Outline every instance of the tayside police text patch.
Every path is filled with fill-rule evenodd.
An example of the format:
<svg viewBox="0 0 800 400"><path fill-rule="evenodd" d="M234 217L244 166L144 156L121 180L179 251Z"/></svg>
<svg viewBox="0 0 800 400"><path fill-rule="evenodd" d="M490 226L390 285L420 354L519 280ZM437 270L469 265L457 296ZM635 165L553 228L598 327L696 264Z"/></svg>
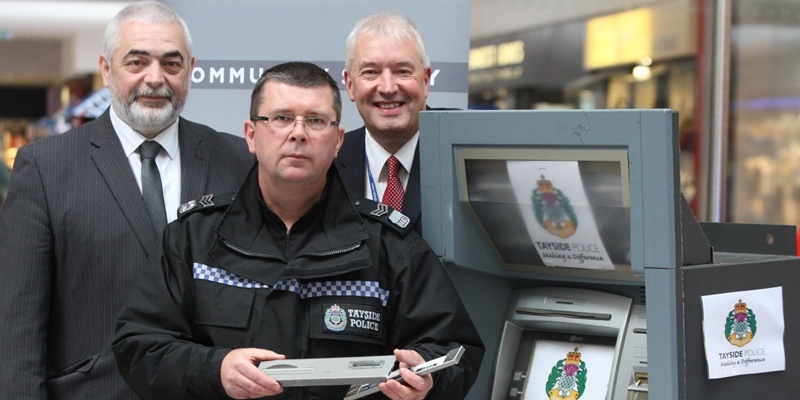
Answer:
<svg viewBox="0 0 800 400"><path fill-rule="evenodd" d="M364 336L375 338L381 338L383 329L382 312L382 308L362 304L344 303L322 303L324 319L324 332Z"/></svg>

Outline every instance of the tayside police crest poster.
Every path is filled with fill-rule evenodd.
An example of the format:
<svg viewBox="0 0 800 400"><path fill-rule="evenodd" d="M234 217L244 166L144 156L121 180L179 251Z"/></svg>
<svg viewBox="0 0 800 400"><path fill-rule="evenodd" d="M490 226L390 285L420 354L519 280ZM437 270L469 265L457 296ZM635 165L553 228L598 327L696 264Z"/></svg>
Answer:
<svg viewBox="0 0 800 400"><path fill-rule="evenodd" d="M784 326L782 287L770 288L702 296L703 314L703 331L709 379L715 379L785 370Z"/></svg>
<svg viewBox="0 0 800 400"><path fill-rule="evenodd" d="M507 168L510 180L530 237L545 265L550 266L608 270L613 269L613 265L602 241L583 184L577 161L507 161Z"/></svg>

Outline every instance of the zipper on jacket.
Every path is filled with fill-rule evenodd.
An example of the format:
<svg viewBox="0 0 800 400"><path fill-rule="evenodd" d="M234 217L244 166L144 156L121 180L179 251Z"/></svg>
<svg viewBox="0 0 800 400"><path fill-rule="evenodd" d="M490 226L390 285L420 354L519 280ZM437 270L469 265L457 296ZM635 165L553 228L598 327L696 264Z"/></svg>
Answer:
<svg viewBox="0 0 800 400"><path fill-rule="evenodd" d="M308 350L309 342L311 339L310 334L311 330L310 326L311 322L310 314L310 308L312 304L316 304L312 301L301 301L302 322L299 325L301 329L297 336L297 342L298 356L301 358L306 358Z"/></svg>
<svg viewBox="0 0 800 400"><path fill-rule="evenodd" d="M240 254L251 257L267 258L287 262L284 258L270 254L258 252L243 248L221 237L221 242L228 248ZM347 246L329 250L316 252L309 252L296 255L294 258L301 256L322 257L337 255L346 253L357 249L361 247L362 242L357 242ZM287 240L289 239L287 230Z"/></svg>
<svg viewBox="0 0 800 400"><path fill-rule="evenodd" d="M302 256L322 257L343 254L357 249L361 246L361 242L358 242L351 245L330 250L318 252L311 252L303 253Z"/></svg>
<svg viewBox="0 0 800 400"><path fill-rule="evenodd" d="M240 254L251 257L265 258L277 260L286 263L286 260L282 257L277 256L272 254L257 252L247 249L245 249L223 238L221 238L221 242L228 248Z"/></svg>

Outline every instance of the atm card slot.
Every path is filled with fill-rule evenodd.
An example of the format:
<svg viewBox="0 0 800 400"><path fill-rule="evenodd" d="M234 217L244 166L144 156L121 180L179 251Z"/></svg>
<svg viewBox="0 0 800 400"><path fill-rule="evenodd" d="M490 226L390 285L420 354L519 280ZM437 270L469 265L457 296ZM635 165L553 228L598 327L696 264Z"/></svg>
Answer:
<svg viewBox="0 0 800 400"><path fill-rule="evenodd" d="M517 308L515 313L523 315L531 315L547 317L556 317L580 319L593 320L598 320L607 321L611 320L611 314L601 313L592 313L572 311L567 311L533 308Z"/></svg>

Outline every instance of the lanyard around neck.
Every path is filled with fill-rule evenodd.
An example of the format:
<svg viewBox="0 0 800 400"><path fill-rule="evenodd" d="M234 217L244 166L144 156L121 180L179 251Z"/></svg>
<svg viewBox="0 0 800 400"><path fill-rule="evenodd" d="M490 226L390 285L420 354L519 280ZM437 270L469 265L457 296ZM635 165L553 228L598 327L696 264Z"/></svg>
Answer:
<svg viewBox="0 0 800 400"><path fill-rule="evenodd" d="M380 199L378 197L378 193L375 181L371 170L366 148L365 149L364 154L366 167L367 167L368 176L372 197L375 202L380 202Z"/></svg>

